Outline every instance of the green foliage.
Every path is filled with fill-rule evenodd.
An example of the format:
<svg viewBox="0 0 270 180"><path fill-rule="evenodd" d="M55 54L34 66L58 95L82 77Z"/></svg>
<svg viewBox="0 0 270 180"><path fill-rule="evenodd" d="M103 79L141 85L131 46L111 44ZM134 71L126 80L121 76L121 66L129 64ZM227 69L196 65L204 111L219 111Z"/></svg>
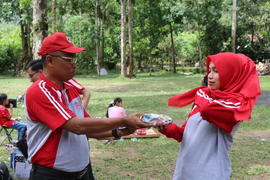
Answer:
<svg viewBox="0 0 270 180"><path fill-rule="evenodd" d="M220 20L222 16L221 11L222 13L222 1L211 0L207 0L200 3L197 8L197 14L198 12L197 19L198 25L201 27L202 33L201 39L204 46L204 51L205 55L214 54L221 52L223 46L223 42L227 40L230 36L230 27L223 26L220 22Z"/></svg>
<svg viewBox="0 0 270 180"><path fill-rule="evenodd" d="M175 40L175 46L178 53L178 58L181 59L181 64L184 65L193 65L197 62L198 62L199 57L198 56L197 49L196 44L197 46L197 36L198 36L196 32L193 33L189 32L183 32L179 34L178 35Z"/></svg>
<svg viewBox="0 0 270 180"><path fill-rule="evenodd" d="M213 0L151 0L149 1L141 0L134 1L134 16L133 20L134 26L133 38L135 67L141 71L145 70L149 71L153 70L172 70L172 43L170 35L173 34L175 51L174 54L178 65L184 65L191 66L198 62L201 50L203 59L207 55L225 51L231 51L231 23L232 0L223 0L219 1ZM104 60L105 64L120 64L120 21L121 13L119 1L111 0L74 0L70 1L66 0L57 0L56 17L56 25L57 31L65 32L76 45L86 48L89 51L78 54L78 68L80 73L88 73L94 70L96 66L96 49L95 44L97 39L102 37L97 34L95 7L97 1L100 7L100 13L103 21L104 43ZM238 0L237 7L237 52L243 53L252 58L255 62L266 61L270 60L270 4L269 0ZM29 41L31 47L31 35L30 28L33 28L32 19L32 0L0 0L0 27L4 23L20 24L25 31L25 36L30 37ZM20 47L12 48L9 45L4 47L0 51L0 56L4 58L19 55L9 49L24 49ZM51 30L52 16L51 5L51 1L48 1L48 15L49 33ZM246 37L251 35L259 35L264 38L252 41ZM8 65L8 69L14 68L12 63Z"/></svg>
<svg viewBox="0 0 270 180"><path fill-rule="evenodd" d="M87 14L82 14L84 15L72 16L68 16L65 20L64 27L64 31L68 36L70 41L71 41L77 46L85 48L87 51L78 54L77 57L77 66L79 70L79 74L81 70L81 72L89 72L89 70L94 67L94 62L95 52L92 50L95 49L95 33L93 24L90 23L89 18Z"/></svg>
<svg viewBox="0 0 270 180"><path fill-rule="evenodd" d="M239 7L239 17L238 21L239 25L238 32L238 44L237 51L243 53L247 55L257 62L263 62L270 59L270 48L269 50L270 42L270 2L266 0L259 1L245 0L241 0Z"/></svg>
<svg viewBox="0 0 270 180"><path fill-rule="evenodd" d="M197 67L179 67L178 66L177 71L187 73L193 73L194 74L199 73L199 68Z"/></svg>
<svg viewBox="0 0 270 180"><path fill-rule="evenodd" d="M2 24L2 26L0 28L0 71L1 73L8 72L14 72L14 71L17 61L20 57L21 49L22 51L21 47L20 30L18 26L10 24Z"/></svg>

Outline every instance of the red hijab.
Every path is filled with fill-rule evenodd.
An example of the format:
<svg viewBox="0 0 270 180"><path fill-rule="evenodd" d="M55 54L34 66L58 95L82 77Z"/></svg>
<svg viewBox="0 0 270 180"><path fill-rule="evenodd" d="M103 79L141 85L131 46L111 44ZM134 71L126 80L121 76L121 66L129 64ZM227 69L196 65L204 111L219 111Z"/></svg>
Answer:
<svg viewBox="0 0 270 180"><path fill-rule="evenodd" d="M192 103L194 103L200 112L203 119L208 121L214 124L228 132L230 132L235 124L240 121L246 120L250 120L252 110L255 104L256 100L260 94L260 85L258 76L254 62L248 57L242 54L238 54L226 52L227 53L221 53L214 55L208 56L206 60L206 68L208 73L210 61L215 65L219 75L220 87L218 90L213 90L203 86L198 87L187 92L170 98L168 101L168 106L183 107Z"/></svg>

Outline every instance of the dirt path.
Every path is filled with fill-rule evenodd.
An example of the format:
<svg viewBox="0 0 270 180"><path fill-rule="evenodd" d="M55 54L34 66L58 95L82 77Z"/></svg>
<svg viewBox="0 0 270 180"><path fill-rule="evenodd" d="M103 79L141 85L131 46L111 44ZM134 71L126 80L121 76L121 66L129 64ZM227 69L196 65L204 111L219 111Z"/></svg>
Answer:
<svg viewBox="0 0 270 180"><path fill-rule="evenodd" d="M238 130L240 131L237 131L235 135L238 136L244 136L256 138L262 138L270 140L270 130L258 130L244 131Z"/></svg>
<svg viewBox="0 0 270 180"><path fill-rule="evenodd" d="M262 92L261 96L259 98L256 103L256 105L270 105L270 91L266 91Z"/></svg>

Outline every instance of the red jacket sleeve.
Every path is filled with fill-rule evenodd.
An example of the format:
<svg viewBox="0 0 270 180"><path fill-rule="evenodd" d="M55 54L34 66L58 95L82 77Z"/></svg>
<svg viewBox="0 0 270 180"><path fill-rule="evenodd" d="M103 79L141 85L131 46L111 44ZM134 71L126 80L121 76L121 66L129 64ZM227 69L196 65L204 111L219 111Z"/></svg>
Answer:
<svg viewBox="0 0 270 180"><path fill-rule="evenodd" d="M235 109L231 108L225 108L215 103L211 103L211 104L205 107L200 109L200 112L203 119L215 125L221 129L227 132L227 133L231 133L231 132L233 128L239 121L235 120L234 115L234 113Z"/></svg>
<svg viewBox="0 0 270 180"><path fill-rule="evenodd" d="M4 108L0 110L0 117L10 119L10 114L7 108Z"/></svg>
<svg viewBox="0 0 270 180"><path fill-rule="evenodd" d="M184 131L187 121L187 119L182 127L180 127L173 123L168 125L166 128L166 129L158 131L160 132L165 135L166 135L166 137L175 139L176 140L179 142L183 141L182 140L183 135Z"/></svg>

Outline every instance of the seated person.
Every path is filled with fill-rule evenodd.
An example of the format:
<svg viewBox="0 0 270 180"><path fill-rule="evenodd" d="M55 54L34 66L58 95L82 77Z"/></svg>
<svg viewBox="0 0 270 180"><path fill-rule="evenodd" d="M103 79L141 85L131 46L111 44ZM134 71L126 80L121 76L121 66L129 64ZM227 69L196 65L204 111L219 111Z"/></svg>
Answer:
<svg viewBox="0 0 270 180"><path fill-rule="evenodd" d="M23 140L25 135L26 128L26 124L23 122L17 119L12 119L12 109L13 105L11 103L9 110L5 107L5 106L9 104L9 102L6 94L2 93L0 95L0 126L4 126L9 128L16 129L18 132L18 141Z"/></svg>
<svg viewBox="0 0 270 180"><path fill-rule="evenodd" d="M125 109L122 106L122 99L118 97L119 98L115 98L112 103L110 103L107 109L106 117L109 118L114 118L127 116L126 115Z"/></svg>
<svg viewBox="0 0 270 180"><path fill-rule="evenodd" d="M126 112L124 108L123 107L123 100L120 98L118 97L114 99L113 102L110 103L107 109L106 117L109 118L117 118L126 116ZM147 128L141 128L143 129L138 129L132 134L135 135L146 135L147 133ZM120 129L123 128L125 127L120 127Z"/></svg>

